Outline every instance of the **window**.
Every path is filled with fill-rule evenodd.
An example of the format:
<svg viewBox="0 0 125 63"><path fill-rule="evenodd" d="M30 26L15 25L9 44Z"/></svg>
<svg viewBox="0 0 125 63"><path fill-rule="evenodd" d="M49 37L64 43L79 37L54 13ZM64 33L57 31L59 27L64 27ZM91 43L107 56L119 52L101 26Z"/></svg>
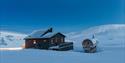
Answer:
<svg viewBox="0 0 125 63"><path fill-rule="evenodd" d="M43 42L46 42L48 40L43 40Z"/></svg>
<svg viewBox="0 0 125 63"><path fill-rule="evenodd" d="M51 40L51 44L54 44L54 40L52 38Z"/></svg>
<svg viewBox="0 0 125 63"><path fill-rule="evenodd" d="M33 44L36 44L36 40L33 40Z"/></svg>
<svg viewBox="0 0 125 63"><path fill-rule="evenodd" d="M58 39L58 38L56 36L55 41L56 43Z"/></svg>
<svg viewBox="0 0 125 63"><path fill-rule="evenodd" d="M61 42L64 42L64 40L65 39L61 38Z"/></svg>
<svg viewBox="0 0 125 63"><path fill-rule="evenodd" d="M51 42L53 42L53 39L51 39Z"/></svg>

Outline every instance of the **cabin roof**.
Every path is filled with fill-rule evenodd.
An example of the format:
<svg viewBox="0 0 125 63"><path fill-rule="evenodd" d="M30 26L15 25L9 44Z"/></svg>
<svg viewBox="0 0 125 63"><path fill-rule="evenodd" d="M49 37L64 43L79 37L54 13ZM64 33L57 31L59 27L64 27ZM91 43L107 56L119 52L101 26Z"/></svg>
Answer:
<svg viewBox="0 0 125 63"><path fill-rule="evenodd" d="M97 39L93 38L91 39L87 39L89 40L94 44L92 45L97 45L97 41L98 43Z"/></svg>
<svg viewBox="0 0 125 63"><path fill-rule="evenodd" d="M49 33L44 34L46 31L43 31L43 30L37 30L33 32L23 39L33 39L33 38L50 38L56 35L56 34L61 34L63 37L65 37L65 35L61 34L60 32L49 32ZM44 35L43 34L44 34Z"/></svg>

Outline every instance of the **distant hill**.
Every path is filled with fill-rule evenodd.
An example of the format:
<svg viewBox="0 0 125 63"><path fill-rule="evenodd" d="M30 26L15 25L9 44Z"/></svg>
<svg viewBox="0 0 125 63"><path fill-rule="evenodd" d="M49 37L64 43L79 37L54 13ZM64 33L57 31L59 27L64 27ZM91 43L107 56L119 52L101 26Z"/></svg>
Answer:
<svg viewBox="0 0 125 63"><path fill-rule="evenodd" d="M72 32L67 34L67 40L69 41L73 41L74 43L75 50L83 50L82 47L81 43L82 43L83 40L87 38L91 39L93 34L95 35L95 37L98 41L98 46L101 47L125 47L125 24L110 24L108 25L104 25L92 27L82 31L78 32Z"/></svg>
<svg viewBox="0 0 125 63"><path fill-rule="evenodd" d="M14 32L4 31L0 31L0 48L8 48L17 47L21 47L22 45L23 43L24 45L24 41L23 38L27 35L23 34Z"/></svg>
<svg viewBox="0 0 125 63"><path fill-rule="evenodd" d="M99 43L98 44L99 47L124 47L125 41L125 24L111 24L107 25L104 25L92 27L82 31L75 32L71 32L65 35L67 36L66 40L69 41L73 41L74 43L74 49L76 50L80 50L82 51L83 49L81 44L84 39L89 38L91 39L92 35L95 34L95 36L97 39ZM17 47L21 47L24 43L25 41L23 40L25 36L26 37L28 35L14 32L4 31L0 31L0 47L3 48L8 48Z"/></svg>

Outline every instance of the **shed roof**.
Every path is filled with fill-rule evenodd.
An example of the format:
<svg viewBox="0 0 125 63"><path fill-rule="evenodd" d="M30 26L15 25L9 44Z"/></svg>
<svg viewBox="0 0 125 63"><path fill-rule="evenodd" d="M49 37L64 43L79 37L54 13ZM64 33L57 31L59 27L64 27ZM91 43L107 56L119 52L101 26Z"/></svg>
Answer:
<svg viewBox="0 0 125 63"><path fill-rule="evenodd" d="M97 45L98 44L98 40L95 38L91 38L93 39L86 39L85 38L84 42L91 42L93 44L92 47ZM91 40L89 41L85 41L86 40Z"/></svg>

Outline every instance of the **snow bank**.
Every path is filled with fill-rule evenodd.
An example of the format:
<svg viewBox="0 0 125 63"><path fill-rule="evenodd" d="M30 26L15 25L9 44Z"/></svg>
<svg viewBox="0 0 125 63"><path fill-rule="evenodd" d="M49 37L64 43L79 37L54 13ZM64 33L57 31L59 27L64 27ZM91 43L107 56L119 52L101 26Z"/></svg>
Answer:
<svg viewBox="0 0 125 63"><path fill-rule="evenodd" d="M108 25L104 25L92 27L87 29L80 32L72 32L67 34L67 40L73 41L74 43L74 50L77 51L82 51L83 50L82 45L81 45L83 40L87 38L91 39L94 33L95 35L95 37L98 41L98 46L101 47L125 47L125 24L112 24Z"/></svg>
<svg viewBox="0 0 125 63"><path fill-rule="evenodd" d="M21 47L17 47L19 48L0 48L0 50L23 50L23 48Z"/></svg>
<svg viewBox="0 0 125 63"><path fill-rule="evenodd" d="M0 31L0 48L13 48L20 47L24 44L25 40L24 42L24 37L28 35L24 34L23 34L15 32L4 31Z"/></svg>

